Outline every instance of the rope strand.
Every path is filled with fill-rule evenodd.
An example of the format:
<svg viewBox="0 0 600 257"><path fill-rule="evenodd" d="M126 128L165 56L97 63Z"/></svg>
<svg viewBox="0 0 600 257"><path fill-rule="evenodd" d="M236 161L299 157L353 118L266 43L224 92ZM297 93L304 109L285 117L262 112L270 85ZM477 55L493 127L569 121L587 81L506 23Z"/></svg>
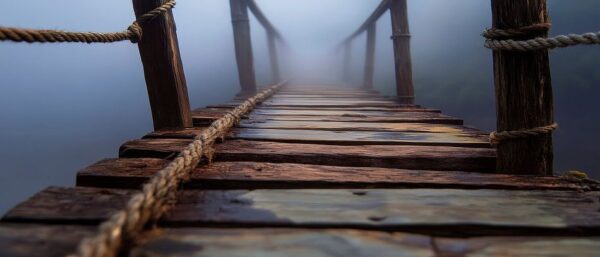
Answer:
<svg viewBox="0 0 600 257"><path fill-rule="evenodd" d="M525 129L510 131L494 132L490 133L489 139L491 145L496 146L500 144L504 141L509 140L521 139L540 136L552 133L558 126L557 122L547 126L538 127L530 129Z"/></svg>
<svg viewBox="0 0 600 257"><path fill-rule="evenodd" d="M0 27L0 41L7 41L32 43L36 42L43 43L71 42L94 43L109 43L130 40L133 44L138 42L142 39L143 32L140 24L150 21L159 16L174 8L176 0L166 0L165 3L149 12L142 15L135 20L125 31L119 32L109 32L105 33L97 32L72 32L57 30L45 30L27 29L7 27Z"/></svg>
<svg viewBox="0 0 600 257"><path fill-rule="evenodd" d="M158 172L143 187L142 191L134 195L123 209L115 213L107 220L101 224L96 235L85 239L80 242L77 253L68 257L115 257L123 250L123 246L135 240L148 222L158 220L162 215L176 199L175 195L179 184L187 180L191 172L200 162L202 158L211 159L213 153L212 146L217 138L223 138L228 130L238 123L242 116L251 111L255 105L274 94L286 82L283 82L262 91L253 97L247 100L233 110L214 122L199 135L170 163L164 168Z"/></svg>

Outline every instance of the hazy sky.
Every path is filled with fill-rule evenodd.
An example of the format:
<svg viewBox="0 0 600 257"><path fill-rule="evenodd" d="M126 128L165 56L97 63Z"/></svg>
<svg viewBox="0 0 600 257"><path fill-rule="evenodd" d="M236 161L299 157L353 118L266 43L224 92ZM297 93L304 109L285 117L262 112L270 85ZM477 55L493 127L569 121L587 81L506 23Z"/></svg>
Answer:
<svg viewBox="0 0 600 257"><path fill-rule="evenodd" d="M73 186L76 171L101 159L116 156L119 145L128 140L138 138L153 129L140 59L136 45L126 42L111 44L20 44L0 42L0 159L3 165L0 171L0 213L45 187L52 185ZM444 109L445 113L465 119L466 123L487 130L494 130L495 124L491 52L482 47L481 31L491 24L490 2L482 0L409 0L409 12L413 41L412 51L417 102L425 106ZM256 0L266 14L285 36L290 45L293 75L306 81L332 81L339 77L340 60L333 51L337 43L358 27L377 5L379 0ZM579 168L600 178L600 145L597 98L600 94L600 49L596 47L577 47L552 51L551 56L557 119L561 126L555 135L556 172ZM235 62L228 0L180 0L174 11L192 106L196 107L227 101L235 94L239 87ZM61 0L59 5L49 0L0 1L0 26L61 29L79 31L119 31L125 29L134 18L130 1L115 0L99 1ZM600 28L600 0L548 0L553 24L552 35L596 31ZM378 23L376 77L377 88L388 95L394 93L393 55L390 39L390 17L386 13ZM253 39L259 84L269 83L268 59L264 32L252 18ZM353 68L355 81L361 81L365 43L364 34L354 44Z"/></svg>

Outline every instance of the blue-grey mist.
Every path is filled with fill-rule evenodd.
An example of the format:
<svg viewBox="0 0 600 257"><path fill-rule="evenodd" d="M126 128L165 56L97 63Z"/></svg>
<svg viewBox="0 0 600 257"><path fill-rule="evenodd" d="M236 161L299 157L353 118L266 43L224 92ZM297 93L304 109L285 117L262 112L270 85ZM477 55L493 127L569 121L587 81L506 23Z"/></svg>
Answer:
<svg viewBox="0 0 600 257"><path fill-rule="evenodd" d="M135 139L153 129L142 68L136 45L126 42L111 44L21 44L1 42L0 50L0 214L43 188L50 186L73 186L76 171L103 158L115 157L120 144L127 140ZM447 114L464 118L467 124L489 131L495 129L495 111L491 52L482 47L481 31L491 24L490 0L409 0L414 77L418 103L429 107L440 108ZM355 29L378 4L377 0L256 0L265 13L282 32L290 45L288 75L306 83L334 82L339 79L341 57L334 50L337 43ZM574 169L585 171L600 178L600 143L597 100L600 95L600 49L596 47L576 47L552 51L551 58L557 120L561 127L555 134L555 170L559 173ZM228 0L179 0L174 13L177 24L179 41L192 105L196 107L228 101L239 89L235 62ZM78 31L121 31L134 19L131 2L119 0L99 1L64 0L58 2L47 0L2 1L0 5L0 26L62 29ZM596 31L600 28L600 0L548 0L553 24L552 35ZM386 13L377 26L376 88L390 96L394 91L393 54L390 39L390 16ZM256 68L259 84L269 84L270 78L265 33L253 17L251 21ZM352 71L355 82L361 81L365 48L365 35L356 39L353 49Z"/></svg>

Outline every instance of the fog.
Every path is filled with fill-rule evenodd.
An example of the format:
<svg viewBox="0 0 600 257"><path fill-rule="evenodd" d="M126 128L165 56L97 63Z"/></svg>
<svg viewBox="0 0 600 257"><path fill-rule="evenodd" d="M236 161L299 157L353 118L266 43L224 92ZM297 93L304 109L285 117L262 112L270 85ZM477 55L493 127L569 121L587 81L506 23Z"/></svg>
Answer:
<svg viewBox="0 0 600 257"><path fill-rule="evenodd" d="M74 186L76 171L103 158L115 157L119 146L125 141L137 138L153 129L143 74L137 46L127 42L111 44L19 44L0 41L0 161L0 214L46 186ZM495 117L491 52L482 47L481 31L491 24L490 2L481 0L409 0L414 78L417 104L441 109L447 114L465 119L466 124L488 131L495 129ZM378 4L379 0L255 0L289 43L290 52L285 74L303 83L335 83L340 79L341 57L335 53L336 45L357 28ZM561 127L555 133L555 169L558 174L575 168L600 178L600 143L597 99L600 95L600 51L598 47L585 46L551 51L551 60L557 120ZM198 107L228 101L239 90L228 4L227 0L179 0L174 12L192 107ZM0 1L0 26L61 29L79 31L122 31L135 19L130 1L97 1L63 0L58 3L48 0ZM549 0L550 14L553 22L552 35L596 31L600 28L600 0ZM390 37L391 27L389 14L385 14L378 23L375 82L377 89L386 94L394 95L393 53ZM256 69L259 85L271 83L265 31L251 18L252 36ZM355 82L361 82L366 39L363 34L353 44L352 75Z"/></svg>

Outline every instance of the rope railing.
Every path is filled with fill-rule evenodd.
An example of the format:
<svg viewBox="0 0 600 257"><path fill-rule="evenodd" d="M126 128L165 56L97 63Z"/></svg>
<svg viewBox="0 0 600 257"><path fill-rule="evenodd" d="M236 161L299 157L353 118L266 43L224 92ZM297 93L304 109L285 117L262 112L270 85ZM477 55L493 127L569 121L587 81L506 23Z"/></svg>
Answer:
<svg viewBox="0 0 600 257"><path fill-rule="evenodd" d="M516 40L512 38L525 37L536 33L547 32L551 27L551 23L540 23L518 28L504 29L493 28L487 29L481 35L486 38L484 46L489 49L500 51L516 51L521 52L543 50L580 45L585 45L600 44L600 32L585 33L580 35L576 34L562 35L549 38L543 37L537 37L533 39L525 40ZM498 132L491 132L489 137L491 145L496 147L500 144L508 140L525 139L534 137L538 137L550 134L558 127L557 122L549 125L532 128L528 128L516 130L510 130Z"/></svg>
<svg viewBox="0 0 600 257"><path fill-rule="evenodd" d="M149 181L142 186L142 190L132 196L124 208L113 213L110 218L103 222L94 236L85 239L80 242L77 253L68 257L115 257L122 251L125 246L135 240L149 222L156 221L163 215L176 200L175 194L180 184L188 180L191 172L200 164L201 160L205 159L210 162L214 153L213 145L217 139L224 138L227 132L258 104L273 94L287 82L282 82L261 91L214 122L199 135L172 161L164 168L156 173Z"/></svg>
<svg viewBox="0 0 600 257"><path fill-rule="evenodd" d="M32 43L36 42L41 43L82 42L80 43L109 43L129 40L133 43L139 42L143 35L141 24L149 21L157 17L174 8L176 0L167 0L160 6L149 12L142 15L135 20L125 31L119 32L73 32L58 30L46 30L28 29L8 27L0 27L0 41L7 41Z"/></svg>

